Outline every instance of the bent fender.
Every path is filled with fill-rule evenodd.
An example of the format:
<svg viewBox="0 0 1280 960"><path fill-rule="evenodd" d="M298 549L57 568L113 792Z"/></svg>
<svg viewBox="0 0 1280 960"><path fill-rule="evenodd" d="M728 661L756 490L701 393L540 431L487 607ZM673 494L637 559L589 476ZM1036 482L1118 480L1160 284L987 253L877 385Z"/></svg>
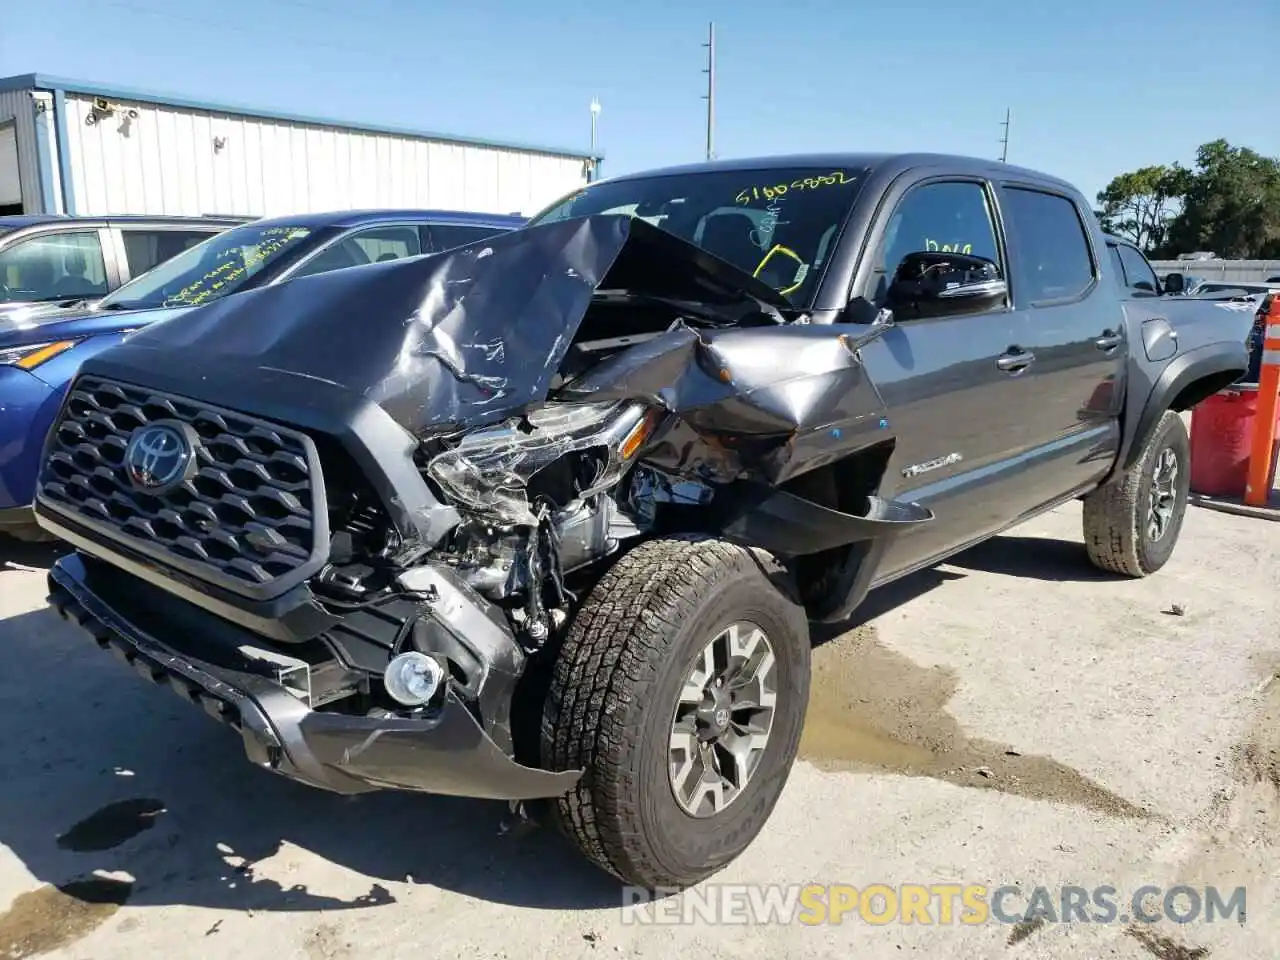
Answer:
<svg viewBox="0 0 1280 960"><path fill-rule="evenodd" d="M918 504L869 496L866 514L855 515L832 509L785 491L775 491L761 502L744 511L724 526L723 532L726 537L761 547L783 557L810 554L866 540L890 540L906 530L934 519L932 511Z"/></svg>

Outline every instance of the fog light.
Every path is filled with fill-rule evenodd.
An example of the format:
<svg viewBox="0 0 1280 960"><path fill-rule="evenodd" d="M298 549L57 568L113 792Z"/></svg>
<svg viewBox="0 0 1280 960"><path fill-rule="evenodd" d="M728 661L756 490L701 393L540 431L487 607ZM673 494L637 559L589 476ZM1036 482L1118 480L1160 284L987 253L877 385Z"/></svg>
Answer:
<svg viewBox="0 0 1280 960"><path fill-rule="evenodd" d="M384 673L384 681L388 694L399 703L412 707L422 706L433 698L444 678L444 670L436 659L420 652L413 651L401 654L392 659Z"/></svg>

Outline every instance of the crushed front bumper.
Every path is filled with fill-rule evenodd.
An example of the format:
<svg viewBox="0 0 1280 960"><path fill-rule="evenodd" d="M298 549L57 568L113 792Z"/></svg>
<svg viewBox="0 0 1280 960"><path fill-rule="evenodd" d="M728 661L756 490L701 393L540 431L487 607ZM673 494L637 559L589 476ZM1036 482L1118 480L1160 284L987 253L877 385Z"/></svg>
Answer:
<svg viewBox="0 0 1280 960"><path fill-rule="evenodd" d="M264 676L213 664L176 650L132 623L92 589L92 578L80 555L61 558L48 574L50 602L60 616L87 631L101 648L112 650L146 679L169 687L242 735L247 757L257 765L309 785L348 795L386 788L499 800L518 800L557 796L571 790L582 771L550 772L518 764L494 743L464 704L450 692L440 710L429 719L364 717L311 709L285 687Z"/></svg>

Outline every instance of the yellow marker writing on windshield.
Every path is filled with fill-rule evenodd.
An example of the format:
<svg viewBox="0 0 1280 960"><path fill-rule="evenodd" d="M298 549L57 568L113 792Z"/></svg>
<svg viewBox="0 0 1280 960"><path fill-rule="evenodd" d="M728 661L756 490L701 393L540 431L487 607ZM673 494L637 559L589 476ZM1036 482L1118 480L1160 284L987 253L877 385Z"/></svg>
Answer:
<svg viewBox="0 0 1280 960"><path fill-rule="evenodd" d="M300 231L295 228L271 228L263 234L274 234L278 237L242 251L239 263L234 259L225 259L201 277L189 284L168 300L166 304L198 305L211 298L225 286L258 267L280 250L288 246L293 239L306 236L308 231ZM234 250L221 253L222 258L230 258L235 256Z"/></svg>
<svg viewBox="0 0 1280 960"><path fill-rule="evenodd" d="M803 283L807 265L796 252L781 244L775 244L765 255L753 272L753 276L758 278L766 265L777 253L792 258L797 264L796 281L788 287L779 289L783 295L788 295L798 289Z"/></svg>
<svg viewBox="0 0 1280 960"><path fill-rule="evenodd" d="M827 186L841 185L854 182L846 178L844 171L834 171L829 174L798 178L788 183L778 183L748 187L739 192L735 198L735 203L746 204L760 200L771 201L786 195L790 191L812 190Z"/></svg>

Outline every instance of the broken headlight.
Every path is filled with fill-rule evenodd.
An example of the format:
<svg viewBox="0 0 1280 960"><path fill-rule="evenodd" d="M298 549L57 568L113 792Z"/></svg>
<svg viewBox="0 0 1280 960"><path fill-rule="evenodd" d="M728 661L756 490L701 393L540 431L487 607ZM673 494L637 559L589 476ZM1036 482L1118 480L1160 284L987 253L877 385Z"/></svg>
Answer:
<svg viewBox="0 0 1280 960"><path fill-rule="evenodd" d="M552 403L515 421L465 434L457 445L432 459L427 468L428 475L456 505L506 525L537 526L540 522L532 500L543 494L559 507L612 487L652 433L659 419L658 411L634 401L615 401L600 403ZM544 492L530 489L535 476L557 465L562 466L559 490ZM583 455L566 463L570 454Z"/></svg>

